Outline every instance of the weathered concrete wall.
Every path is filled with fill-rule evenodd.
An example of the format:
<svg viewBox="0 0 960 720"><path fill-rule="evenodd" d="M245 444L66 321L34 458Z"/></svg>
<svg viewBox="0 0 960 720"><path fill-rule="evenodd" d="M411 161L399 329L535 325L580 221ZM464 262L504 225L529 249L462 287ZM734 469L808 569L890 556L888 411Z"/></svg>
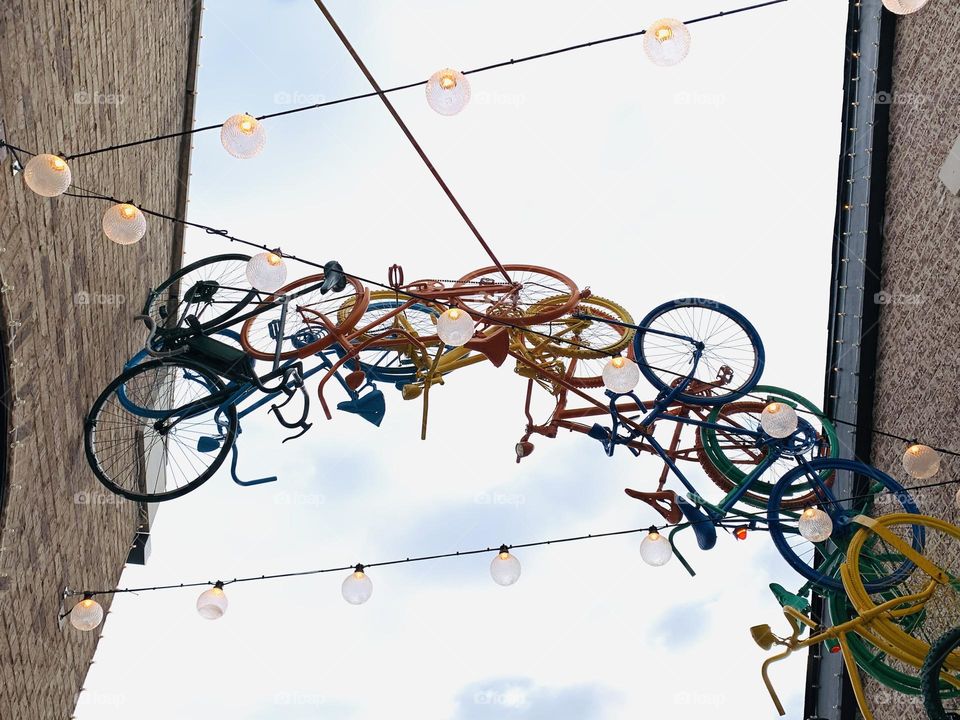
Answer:
<svg viewBox="0 0 960 720"><path fill-rule="evenodd" d="M58 597L64 587L111 587L117 582L137 526L137 507L110 495L89 472L83 454L82 421L91 402L143 339L143 331L129 320L148 288L167 276L179 253L178 236L172 224L150 220L147 237L136 246L118 247L104 238L99 223L107 204L67 197L45 199L31 193L19 177L11 177L8 157L0 175L0 271L3 283L3 323L22 323L10 329L11 389L4 401L16 429L9 458L9 492L0 527L0 719L18 720L69 719L96 646L97 634L57 628ZM188 97L188 56L192 33L198 29L198 9L188 0L136 3L113 0L30 0L0 4L0 116L8 142L33 151L69 153L183 128ZM74 183L174 215L183 171L180 139L71 161Z"/></svg>
<svg viewBox="0 0 960 720"><path fill-rule="evenodd" d="M880 316L875 418L877 428L915 435L927 443L950 448L960 448L955 409L960 405L960 281L960 199L949 194L938 178L938 171L960 133L960 7L949 0L932 0L923 10L899 20L897 28L891 122L891 145L881 283L884 295ZM899 720L924 717L921 701L871 685L869 694L878 720ZM873 438L873 463L908 485L919 483L905 475L900 462L904 444L878 435ZM960 524L960 513L954 500L955 485L916 494L920 507L924 511ZM936 481L959 477L960 465L956 458L945 457Z"/></svg>

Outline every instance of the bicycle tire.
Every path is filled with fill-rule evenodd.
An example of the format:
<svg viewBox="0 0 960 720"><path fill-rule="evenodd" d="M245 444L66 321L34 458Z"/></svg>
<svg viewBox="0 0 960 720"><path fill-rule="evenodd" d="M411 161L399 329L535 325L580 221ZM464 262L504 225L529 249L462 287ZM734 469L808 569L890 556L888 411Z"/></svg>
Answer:
<svg viewBox="0 0 960 720"><path fill-rule="evenodd" d="M150 317L156 325L158 337L162 337L174 329L166 326L169 318L176 317L177 313L163 317L160 308L169 304L174 298L162 299L163 293L174 288L184 277L196 272L200 279L215 283L224 288L220 281L229 280L243 283L245 289L249 284L245 276L245 267L250 258L249 254L231 253L207 257L185 266L171 275L160 286L149 292L143 307L141 314ZM255 298L258 292L250 287L245 293L242 287L231 282L226 293L228 300L235 295L234 304L222 313L216 313L200 319L200 329L204 331L235 316ZM178 288L176 300L178 304L183 302L184 288ZM212 271L215 265L227 265L219 273ZM207 272L197 273L203 268Z"/></svg>
<svg viewBox="0 0 960 720"><path fill-rule="evenodd" d="M499 284L505 281L498 267L485 267L467 274L458 280L453 287L460 289L469 286L476 286L479 298L462 297L456 302L474 314L492 318L495 325L497 319L501 317L512 326L526 327L558 318L567 313L574 307L580 296L579 289L569 277L551 269L533 265L510 264L502 266L517 287L513 292L514 300L511 304L492 303L483 291L483 280ZM566 294L569 299L567 303L560 304L548 311L530 314L528 309L544 298Z"/></svg>
<svg viewBox="0 0 960 720"><path fill-rule="evenodd" d="M941 692L941 684L939 679L943 664L952 653L960 650L960 627L956 627L943 635L932 645L925 659L920 672L920 682L925 710L930 720L958 720L958 714L952 712L948 713L943 706L943 698Z"/></svg>
<svg viewBox="0 0 960 720"><path fill-rule="evenodd" d="M207 383L218 390L224 390L225 384L215 373L196 362L177 358L165 358L141 363L129 368L108 384L92 405L84 424L84 445L86 458L95 476L110 491L129 500L140 502L163 502L180 497L194 490L208 480L224 462L236 439L239 423L235 405L222 406L215 412L222 412L226 422L225 428L214 418L218 428L223 430L217 453L204 471L192 480L169 490L161 492L139 492L118 482L112 464L104 468L108 457L101 457L98 451L98 424L102 415L117 417L116 410L105 411L108 402L121 386L126 386L133 378L160 368L181 367L198 374ZM162 444L164 455L164 483L167 479L167 467L172 450L166 438ZM134 453L139 453L134 423L130 423ZM108 447L115 452L122 440L108 439ZM103 420L119 425L118 420ZM145 452L157 446L152 444ZM135 461L139 465L139 457Z"/></svg>
<svg viewBox="0 0 960 720"><path fill-rule="evenodd" d="M633 342L634 355L641 372L658 391L665 393L671 391L675 384L687 376L682 370L688 356L692 357L693 348L688 341L643 331L644 328L654 328L687 336L704 343L705 348L697 367L695 379L711 386L717 394L701 395L682 392L676 396L676 400L693 405L713 405L726 403L739 398L756 386L763 371L765 357L762 342L755 328L741 313L722 303L702 298L685 298L666 302L655 308L641 321ZM694 314L697 310L720 314L742 331L743 338L732 336L726 357L715 356L720 343L711 343L712 337L727 330L728 325L718 325L718 318L703 320ZM742 374L746 378L731 389L717 384L719 371L722 366L732 367L735 375ZM745 340L750 344L750 354L740 358L734 357L745 352L741 343ZM672 313L672 319L665 320Z"/></svg>

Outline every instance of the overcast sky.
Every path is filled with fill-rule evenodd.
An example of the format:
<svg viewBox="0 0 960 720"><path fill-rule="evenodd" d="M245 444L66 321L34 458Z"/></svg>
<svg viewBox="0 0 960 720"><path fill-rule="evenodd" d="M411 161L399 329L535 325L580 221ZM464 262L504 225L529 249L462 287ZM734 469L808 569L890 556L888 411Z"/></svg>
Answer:
<svg viewBox="0 0 960 720"><path fill-rule="evenodd" d="M660 69L646 60L638 38L472 76L473 101L460 116L442 117L430 111L419 88L394 95L394 103L503 261L548 265L629 308L637 319L668 298L713 297L741 310L757 327L768 351L764 380L821 401L830 256L839 141L845 3L793 0L787 4L692 26L693 48L681 66ZM517 552L524 572L516 586L502 589L489 579L487 555L371 570L374 596L364 607L349 606L340 598L341 575L229 586L230 611L216 623L197 616L194 590L117 596L76 712L80 720L230 717L237 720L375 719L384 718L611 720L636 717L750 719L777 716L758 675L764 653L752 645L747 628L759 622L784 625L768 583L802 584L758 532L742 543L725 536L706 554L688 536L679 542L699 574L691 579L676 561L657 569L641 563L636 535ZM124 570L123 586L203 580L362 562L644 526L661 518L623 493L623 487L653 488L661 470L653 458L606 457L598 444L580 435L538 440L535 454L517 466L512 451L523 430L523 382L508 365L457 371L432 397L428 440L419 441L419 406L386 385L387 415L380 429L341 412L327 422L317 408L311 432L281 447L285 431L264 414L247 419L239 443L243 476L280 475L277 484L240 489L222 472L196 492L159 508L149 564ZM269 121L263 155L243 162L227 155L216 132L196 135L189 218L323 261L334 257L355 273L384 280L388 265L402 263L407 277L456 278L488 261L379 102L372 99ZM438 0L331 1L330 8L384 87L425 78L440 67L471 67L643 28L659 16L690 18L749 3L732 0L453 2ZM260 114L369 90L311 0L236 3L205 0L197 125L219 122L238 111ZM804 657L777 669L776 681L793 720L801 718ZM186 261L234 248L201 233L188 233ZM710 496L712 487L699 468L689 474Z"/></svg>

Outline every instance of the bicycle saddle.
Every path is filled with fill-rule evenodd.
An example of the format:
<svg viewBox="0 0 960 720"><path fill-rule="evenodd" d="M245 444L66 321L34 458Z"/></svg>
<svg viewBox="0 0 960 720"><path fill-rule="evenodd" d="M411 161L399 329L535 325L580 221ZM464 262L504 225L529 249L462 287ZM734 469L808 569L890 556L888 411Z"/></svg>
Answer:
<svg viewBox="0 0 960 720"><path fill-rule="evenodd" d="M681 496L677 496L677 503L681 512L688 521L697 539L697 543L701 550L711 550L717 542L717 533L713 520L703 511Z"/></svg>
<svg viewBox="0 0 960 720"><path fill-rule="evenodd" d="M342 291L346 287L347 279L339 262L332 260L324 265L323 269L324 277L324 281L320 289L321 294L325 294L331 290L338 292Z"/></svg>

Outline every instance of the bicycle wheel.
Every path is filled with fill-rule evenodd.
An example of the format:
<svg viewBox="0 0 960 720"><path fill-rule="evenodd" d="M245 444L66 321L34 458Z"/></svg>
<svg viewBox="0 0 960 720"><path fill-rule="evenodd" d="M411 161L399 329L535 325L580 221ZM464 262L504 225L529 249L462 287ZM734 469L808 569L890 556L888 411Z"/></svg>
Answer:
<svg viewBox="0 0 960 720"><path fill-rule="evenodd" d="M868 612L888 598L876 594L874 577L890 575L906 565L912 571L904 574L896 590L900 596L913 595L933 585L934 591L923 604L920 622L907 629L904 624L886 616L878 617L873 626L877 633L909 655L922 661L945 633L955 628L960 617L960 528L944 520L925 515L891 514L876 519L876 529L883 529L915 549L945 573L944 584L939 584L922 568L914 564L872 528L862 528L855 533L849 544L844 588L858 613ZM942 669L953 675L960 673L960 652L946 654L941 662Z"/></svg>
<svg viewBox="0 0 960 720"><path fill-rule="evenodd" d="M842 591L843 586L839 576L839 566L848 555L847 546L851 531L850 518L860 514L877 516L885 506L895 512L919 514L916 504L904 488L896 481L878 469L859 462L837 458L823 458L804 463L784 474L771 491L767 512L768 531L777 549L786 561L802 576L827 590ZM823 498L829 491L822 478L825 471L849 481L848 487L868 486L870 491L851 503L853 507L846 509L835 504L820 502L821 509L830 514L834 527L832 536L824 542L814 543L802 537L798 528L799 512L786 506L784 500L804 495L813 490ZM902 581L902 575L909 572L912 564L902 563L886 574L867 580L867 586L874 592L883 591ZM883 493L884 503L878 503L878 493ZM916 539L922 549L922 536Z"/></svg>
<svg viewBox="0 0 960 720"><path fill-rule="evenodd" d="M634 354L643 374L660 392L667 392L691 372L694 346L687 340L644 330L644 328L691 338L704 344L704 349L692 377L698 387L689 388L677 396L677 400L694 405L713 405L733 401L749 391L758 383L764 364L764 351L759 335L752 325L736 310L715 301L698 298L690 298L666 302L653 310L642 320L634 341Z"/></svg>
<svg viewBox="0 0 960 720"><path fill-rule="evenodd" d="M523 347L532 362L542 358L549 369L559 360L566 361L564 377L575 387L593 388L602 386L602 372L611 355L619 352L629 345L634 333L633 328L592 320L577 319L574 315L583 314L632 325L633 319L627 310L613 301L599 296L593 295L580 299L570 312L551 321L534 325L520 334ZM532 314L551 313L556 305L569 303L566 295L545 299L530 308Z"/></svg>
<svg viewBox="0 0 960 720"><path fill-rule="evenodd" d="M944 664L951 655L960 657L960 627L956 627L942 635L932 646L921 669L920 680L924 701L924 707L930 720L960 720L960 704L957 700L956 689L941 681L939 676L944 670ZM944 685L954 691L951 696L944 697ZM960 673L952 672L952 677L960 683Z"/></svg>
<svg viewBox="0 0 960 720"><path fill-rule="evenodd" d="M230 403L199 411L184 419L167 432L161 433L154 427L158 419L170 416L171 412L224 389L224 383L218 376L197 363L181 359L169 358L141 363L128 369L110 383L93 404L85 423L85 451L88 462L98 480L113 492L131 500L145 502L161 502L179 497L198 487L213 475L224 461L236 438L238 423L236 408Z"/></svg>
<svg viewBox="0 0 960 720"><path fill-rule="evenodd" d="M802 433L781 444L784 450L777 460L765 470L762 477L754 480L749 491L741 499L753 507L766 508L774 485L789 470L796 466L797 455L807 460L823 457L838 457L839 445L834 425L825 419L815 405L798 394L778 387L759 385L750 394L767 396L761 401L741 400L711 408L707 422L755 431L761 430L760 416L767 403L775 401L799 407ZM768 447L758 447L758 443L750 437L711 427L698 427L696 446L698 458L707 475L723 492L730 492L741 485L755 466L768 456ZM783 508L805 508L816 499L808 492L795 498L783 498ZM832 472L824 471L821 476L826 485L832 483Z"/></svg>
<svg viewBox="0 0 960 720"><path fill-rule="evenodd" d="M468 309L485 316L504 320L512 325L524 327L556 319L569 312L579 299L579 290L573 281L561 273L542 267L530 265L503 265L510 278L511 290L503 292L491 292L487 286L494 284L505 284L506 280L497 267L486 267L468 274L456 282L453 287L459 290L474 289L470 293L458 296L458 302ZM565 301L533 311L533 307L544 300L563 296L569 299Z"/></svg>
<svg viewBox="0 0 960 720"><path fill-rule="evenodd" d="M368 298L367 290L355 278L347 278L347 284L342 291L331 290L326 295L320 292L324 277L322 272L287 284L259 305L257 314L244 322L241 332L241 343L246 352L258 360L272 361L280 343L280 359L303 358L321 351L331 345L336 339L322 319L321 315L341 333L348 333L364 313ZM282 306L273 302L285 296L299 293L289 301L282 339L278 337ZM350 298L354 299L352 311L341 319L337 312Z"/></svg>
<svg viewBox="0 0 960 720"><path fill-rule="evenodd" d="M205 258L184 267L173 274L156 289L149 293L141 314L146 315L154 320L161 338L165 330L184 326L184 318L191 314L199 319L201 329L205 330L234 316L252 301L257 293L251 288L246 276L246 266L251 256L243 254L224 254Z"/></svg>
<svg viewBox="0 0 960 720"><path fill-rule="evenodd" d="M846 640L859 668L885 686L899 693L915 696L921 695L921 679L919 669L888 654L865 639L855 632L847 633ZM854 619L857 615L845 592L828 593L831 625L839 625Z"/></svg>

